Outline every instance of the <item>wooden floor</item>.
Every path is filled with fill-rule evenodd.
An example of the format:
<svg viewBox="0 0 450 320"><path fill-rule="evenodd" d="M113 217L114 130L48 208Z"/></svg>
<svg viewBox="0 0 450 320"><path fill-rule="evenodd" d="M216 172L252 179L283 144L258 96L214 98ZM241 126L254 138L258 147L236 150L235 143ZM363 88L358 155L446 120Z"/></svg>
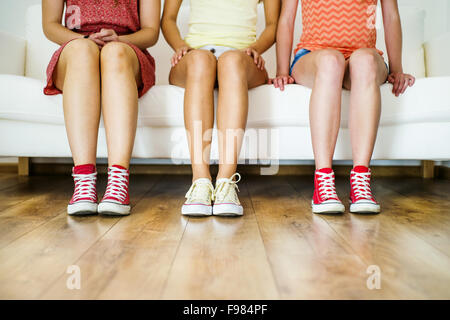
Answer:
<svg viewBox="0 0 450 320"><path fill-rule="evenodd" d="M380 215L317 216L311 213L311 177L289 177L247 176L240 184L240 196L246 214L241 218L188 218L180 216L180 209L190 182L189 176L136 175L132 177L132 215L124 218L86 217L69 217L66 213L66 205L71 195L72 183L70 177L19 177L13 174L0 174L0 299L62 299L381 299L430 299L450 299L450 181L394 178L375 179L374 190L383 207ZM78 265L81 271L81 290L69 290L66 285L69 265ZM367 267L377 265L381 272L381 289L368 290L366 283L368 278ZM349 197L347 179L338 179L338 191L342 199ZM105 190L105 176L100 178L99 191Z"/></svg>

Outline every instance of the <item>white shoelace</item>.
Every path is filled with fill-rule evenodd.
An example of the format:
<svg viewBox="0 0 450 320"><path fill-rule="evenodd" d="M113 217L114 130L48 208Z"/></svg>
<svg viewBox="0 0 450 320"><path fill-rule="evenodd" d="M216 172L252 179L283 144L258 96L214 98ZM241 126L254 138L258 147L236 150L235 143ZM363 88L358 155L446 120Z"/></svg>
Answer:
<svg viewBox="0 0 450 320"><path fill-rule="evenodd" d="M352 189L354 190L354 194L356 198L361 198L365 199L372 200L372 194L370 186L370 179L371 173L369 172L358 173L353 171L353 173L351 179Z"/></svg>
<svg viewBox="0 0 450 320"><path fill-rule="evenodd" d="M128 191L128 179L129 174L127 170L113 167L110 167L108 174L108 183L104 198L110 197L118 199L122 202L126 199Z"/></svg>
<svg viewBox="0 0 450 320"><path fill-rule="evenodd" d="M73 201L77 201L84 198L89 198L93 201L97 200L96 199L96 180L97 172L89 174L72 174L75 184L75 190L73 196Z"/></svg>
<svg viewBox="0 0 450 320"><path fill-rule="evenodd" d="M319 187L318 190L321 197L325 200L332 198L333 198L337 199L338 197L336 191L334 180L334 173L325 173L316 171L317 176L318 175L317 179L319 183Z"/></svg>
<svg viewBox="0 0 450 320"><path fill-rule="evenodd" d="M219 203L225 201L230 201L234 203L239 203L235 190L240 191L237 185L237 184L241 179L241 177L239 173L235 173L228 179L224 179L218 183L214 192L214 199ZM236 181L233 181L234 177L238 177Z"/></svg>
<svg viewBox="0 0 450 320"><path fill-rule="evenodd" d="M213 197L214 193L214 189L211 183L204 180L196 180L191 186L185 196L190 202L197 200L206 201L210 195L210 191L211 193L211 197Z"/></svg>

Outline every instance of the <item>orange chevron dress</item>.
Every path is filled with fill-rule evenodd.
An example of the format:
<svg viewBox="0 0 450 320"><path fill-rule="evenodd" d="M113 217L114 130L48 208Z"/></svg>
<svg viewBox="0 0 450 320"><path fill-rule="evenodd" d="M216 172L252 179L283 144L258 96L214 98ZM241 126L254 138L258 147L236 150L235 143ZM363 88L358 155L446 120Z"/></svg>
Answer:
<svg viewBox="0 0 450 320"><path fill-rule="evenodd" d="M302 16L302 25L303 29L300 41L295 50L295 53L301 49L306 49L311 51L323 49L335 49L339 51L344 55L346 59L356 50L362 48L376 48L376 26L375 28L376 16L377 0L301 0ZM381 56L383 53L378 50Z"/></svg>

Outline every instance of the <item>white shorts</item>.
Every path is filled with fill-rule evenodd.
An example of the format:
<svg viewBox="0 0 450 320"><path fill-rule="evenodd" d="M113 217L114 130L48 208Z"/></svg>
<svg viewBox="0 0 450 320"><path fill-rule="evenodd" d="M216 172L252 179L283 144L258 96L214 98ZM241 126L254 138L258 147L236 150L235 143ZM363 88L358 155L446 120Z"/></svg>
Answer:
<svg viewBox="0 0 450 320"><path fill-rule="evenodd" d="M234 50L238 50L237 49L229 47L224 46L208 45L200 48L199 49L203 50L207 50L211 52L215 55L217 59L224 53L228 51Z"/></svg>

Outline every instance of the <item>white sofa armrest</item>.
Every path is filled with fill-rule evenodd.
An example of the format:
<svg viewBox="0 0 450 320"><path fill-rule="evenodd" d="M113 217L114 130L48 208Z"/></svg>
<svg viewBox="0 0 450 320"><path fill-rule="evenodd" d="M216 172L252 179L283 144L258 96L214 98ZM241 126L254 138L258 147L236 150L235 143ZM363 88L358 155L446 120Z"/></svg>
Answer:
<svg viewBox="0 0 450 320"><path fill-rule="evenodd" d="M427 77L450 76L450 32L439 36L429 41L424 44L425 52L425 60L427 72Z"/></svg>
<svg viewBox="0 0 450 320"><path fill-rule="evenodd" d="M25 67L26 41L19 37L0 31L0 74L24 75Z"/></svg>

